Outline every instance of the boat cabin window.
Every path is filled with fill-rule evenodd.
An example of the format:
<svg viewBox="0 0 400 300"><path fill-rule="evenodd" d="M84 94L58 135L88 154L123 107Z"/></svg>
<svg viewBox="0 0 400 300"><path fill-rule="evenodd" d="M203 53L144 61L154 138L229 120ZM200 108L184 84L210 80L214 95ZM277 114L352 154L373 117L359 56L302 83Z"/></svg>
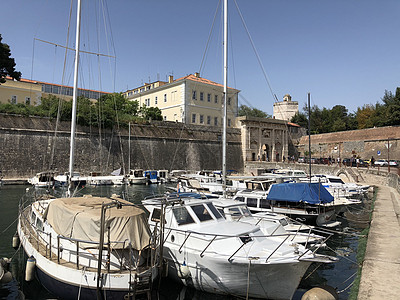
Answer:
<svg viewBox="0 0 400 300"><path fill-rule="evenodd" d="M36 220L36 216L34 212L32 210L31 219L31 223L34 224L35 224Z"/></svg>
<svg viewBox="0 0 400 300"><path fill-rule="evenodd" d="M257 203L258 199L256 198L247 198L247 205L250 207L257 207Z"/></svg>
<svg viewBox="0 0 400 300"><path fill-rule="evenodd" d="M160 222L161 218L161 210L156 208L155 208L152 213L151 217L151 221L156 222ZM167 223L165 219L165 224Z"/></svg>
<svg viewBox="0 0 400 300"><path fill-rule="evenodd" d="M184 225L188 224L195 223L195 222L187 210L187 208L185 207L174 207L173 210L174 215L178 225Z"/></svg>
<svg viewBox="0 0 400 300"><path fill-rule="evenodd" d="M201 222L205 221L212 220L212 217L210 213L207 209L203 204L198 204L200 205L195 205L191 206L191 207L198 218Z"/></svg>
<svg viewBox="0 0 400 300"><path fill-rule="evenodd" d="M213 204L207 203L206 205L209 209L214 215L217 219L219 219L223 218L223 217Z"/></svg>
<svg viewBox="0 0 400 300"><path fill-rule="evenodd" d="M266 199L260 199L260 208L267 208L267 209L271 208L269 201Z"/></svg>
<svg viewBox="0 0 400 300"><path fill-rule="evenodd" d="M223 209L222 208L218 208L219 213L225 218L225 213Z"/></svg>
<svg viewBox="0 0 400 300"><path fill-rule="evenodd" d="M38 218L37 217L36 228L43 231L43 225L42 221Z"/></svg>
<svg viewBox="0 0 400 300"><path fill-rule="evenodd" d="M233 207L228 209L228 213L231 217L234 221L235 220L239 219L242 215L238 207Z"/></svg>

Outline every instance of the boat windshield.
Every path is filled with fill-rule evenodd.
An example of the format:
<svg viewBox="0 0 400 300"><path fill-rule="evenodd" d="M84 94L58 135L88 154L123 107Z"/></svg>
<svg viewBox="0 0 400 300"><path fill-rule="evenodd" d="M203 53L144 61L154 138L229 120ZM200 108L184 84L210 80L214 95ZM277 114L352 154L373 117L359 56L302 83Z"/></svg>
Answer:
<svg viewBox="0 0 400 300"><path fill-rule="evenodd" d="M232 207L228 209L228 213L226 214L229 214L233 220L235 220L239 219L242 215L238 207Z"/></svg>
<svg viewBox="0 0 400 300"><path fill-rule="evenodd" d="M195 223L193 219L187 210L187 208L185 207L174 207L173 210L174 215L178 225L184 225L188 224Z"/></svg>
<svg viewBox="0 0 400 300"><path fill-rule="evenodd" d="M332 183L339 183L344 184L344 183L341 178L331 178L328 180Z"/></svg>
<svg viewBox="0 0 400 300"><path fill-rule="evenodd" d="M223 217L213 204L209 203L206 204L206 205L211 211L217 219L223 218Z"/></svg>
<svg viewBox="0 0 400 300"><path fill-rule="evenodd" d="M283 226L287 226L289 224L287 220L284 218L280 218L282 219L279 219L280 224Z"/></svg>
<svg viewBox="0 0 400 300"><path fill-rule="evenodd" d="M198 218L201 222L211 220L213 219L210 213L206 207L202 204L197 204L199 205L192 205L191 207Z"/></svg>
<svg viewBox="0 0 400 300"><path fill-rule="evenodd" d="M240 206L241 212L242 210L242 215L246 217L249 217L253 215L251 213L247 206Z"/></svg>

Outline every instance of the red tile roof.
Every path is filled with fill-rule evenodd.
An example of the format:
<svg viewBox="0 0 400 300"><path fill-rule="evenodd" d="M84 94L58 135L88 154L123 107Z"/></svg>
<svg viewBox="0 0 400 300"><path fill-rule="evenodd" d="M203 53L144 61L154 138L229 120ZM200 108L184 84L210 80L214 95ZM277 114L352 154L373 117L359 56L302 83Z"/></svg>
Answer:
<svg viewBox="0 0 400 300"><path fill-rule="evenodd" d="M287 124L294 127L302 127L300 125L290 122L287 123Z"/></svg>
<svg viewBox="0 0 400 300"><path fill-rule="evenodd" d="M190 80L194 81L211 85L220 86L218 87L223 87L223 85L210 80L205 78L194 76L196 75L190 74L188 75L180 78L173 81L176 82L182 80Z"/></svg>

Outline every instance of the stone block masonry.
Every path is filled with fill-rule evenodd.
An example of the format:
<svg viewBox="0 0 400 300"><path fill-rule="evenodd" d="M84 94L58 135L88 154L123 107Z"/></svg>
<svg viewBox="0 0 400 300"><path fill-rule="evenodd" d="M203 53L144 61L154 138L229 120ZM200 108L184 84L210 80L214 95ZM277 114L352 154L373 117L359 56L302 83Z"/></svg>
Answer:
<svg viewBox="0 0 400 300"><path fill-rule="evenodd" d="M122 167L128 172L129 154L131 169L137 168L148 169L165 169L169 170L178 169L196 170L207 169L214 170L222 168L222 156L221 129L217 127L197 126L171 122L152 122L148 124L132 124L130 138L128 128L120 128L120 132L86 127L77 126L75 157L75 170L84 174L95 171L99 171L108 174L113 170ZM0 115L0 168L5 178L24 178L32 176L36 173L47 170L55 170L60 173L67 172L69 163L70 131L70 122L60 122L55 136L55 120L42 118ZM243 170L243 163L240 133L239 129L229 128L227 134L227 169ZM129 152L129 139L131 152Z"/></svg>
<svg viewBox="0 0 400 300"><path fill-rule="evenodd" d="M340 157L342 158L349 158L353 156L358 156L363 159L370 159L373 155L375 159L383 159L400 160L400 126L390 126L384 127L339 132L313 135L311 137L311 150L314 157L326 157L330 156L334 158ZM300 156L304 156L304 152L308 150L308 136L303 136L300 140L297 146Z"/></svg>

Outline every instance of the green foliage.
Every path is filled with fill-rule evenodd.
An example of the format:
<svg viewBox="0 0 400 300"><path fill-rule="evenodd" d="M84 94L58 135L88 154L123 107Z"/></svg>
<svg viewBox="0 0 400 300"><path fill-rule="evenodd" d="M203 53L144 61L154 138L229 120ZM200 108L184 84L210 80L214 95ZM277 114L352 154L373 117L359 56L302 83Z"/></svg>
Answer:
<svg viewBox="0 0 400 300"><path fill-rule="evenodd" d="M98 101L93 102L87 98L80 96L77 100L77 110L76 121L78 125L111 128L118 123L123 126L129 123L142 123L151 120L163 120L160 108L142 106L140 109L137 101L129 101L120 93L103 95ZM37 115L35 116L47 117L52 119L56 119L58 114L61 121L67 121L71 120L72 110L72 100L67 101L59 98L53 95L41 98L41 103L37 106L21 104L0 104L0 113L8 113L29 116Z"/></svg>
<svg viewBox="0 0 400 300"><path fill-rule="evenodd" d="M9 76L17 80L20 80L21 74L21 72L16 71L15 68L16 64L14 58L10 57L11 53L10 48L8 44L2 43L2 37L0 33L0 83L4 83L6 78L4 77Z"/></svg>
<svg viewBox="0 0 400 300"><path fill-rule="evenodd" d="M310 110L310 120L311 134L316 134L332 132L348 130L357 129L357 123L356 118L354 114L348 114L347 108L341 105L337 105L330 109L324 108L321 110L318 106L314 105ZM295 123L305 128L308 128L308 107L305 105L303 108L303 112L298 112L291 120L291 122Z"/></svg>
<svg viewBox="0 0 400 300"><path fill-rule="evenodd" d="M251 108L245 105L240 105L239 109L238 110L238 115L241 116L257 117L262 118L270 118L271 116L264 112L260 110L255 108Z"/></svg>
<svg viewBox="0 0 400 300"><path fill-rule="evenodd" d="M145 111L145 119L148 120L163 120L161 110L157 107L147 107Z"/></svg>

